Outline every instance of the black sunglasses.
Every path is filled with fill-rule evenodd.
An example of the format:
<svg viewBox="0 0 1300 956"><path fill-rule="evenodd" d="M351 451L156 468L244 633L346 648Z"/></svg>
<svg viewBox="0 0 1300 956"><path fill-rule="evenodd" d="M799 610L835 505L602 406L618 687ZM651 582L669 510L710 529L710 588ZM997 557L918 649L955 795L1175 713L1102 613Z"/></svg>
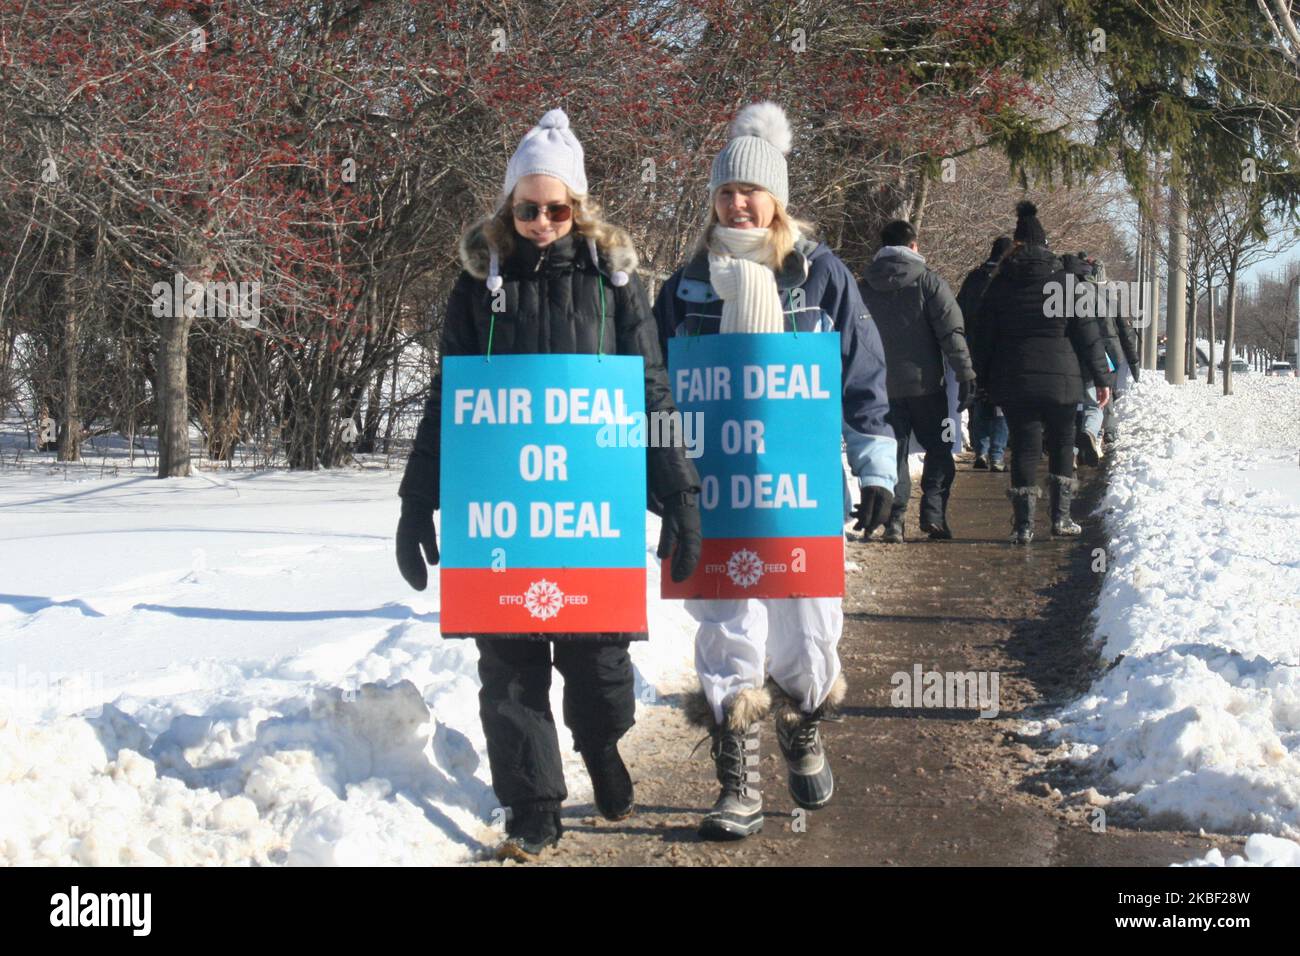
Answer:
<svg viewBox="0 0 1300 956"><path fill-rule="evenodd" d="M570 219L572 212L571 205L564 203L553 203L541 205L531 202L522 202L514 205L511 209L516 219L526 222L531 222L537 219L544 209L550 222L563 222Z"/></svg>

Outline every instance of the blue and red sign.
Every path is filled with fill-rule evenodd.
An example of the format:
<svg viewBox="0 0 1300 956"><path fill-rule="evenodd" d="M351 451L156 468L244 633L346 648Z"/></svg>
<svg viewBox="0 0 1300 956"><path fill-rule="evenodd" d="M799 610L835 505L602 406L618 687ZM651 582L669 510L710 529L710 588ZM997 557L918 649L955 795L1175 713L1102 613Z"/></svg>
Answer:
<svg viewBox="0 0 1300 956"><path fill-rule="evenodd" d="M447 356L443 363L441 454L441 628L444 634L563 632L643 632L647 630L645 602L645 446L608 440L644 416L644 365L641 356L504 355L491 357Z"/></svg>
<svg viewBox="0 0 1300 956"><path fill-rule="evenodd" d="M702 482L700 498L704 543L697 572L680 584L663 575L662 595L673 598L780 598L844 595L841 363L839 335L810 333L680 336L669 340L669 373L676 403L683 416L697 414L703 429L702 455L695 460Z"/></svg>

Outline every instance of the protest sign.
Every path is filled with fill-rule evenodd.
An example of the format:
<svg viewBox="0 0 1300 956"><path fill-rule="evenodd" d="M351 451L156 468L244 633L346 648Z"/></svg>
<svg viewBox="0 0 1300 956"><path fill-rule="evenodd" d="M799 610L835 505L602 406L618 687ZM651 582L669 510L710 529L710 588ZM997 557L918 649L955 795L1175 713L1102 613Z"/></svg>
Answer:
<svg viewBox="0 0 1300 956"><path fill-rule="evenodd" d="M441 454L441 626L444 634L645 631L645 447L597 440L603 430L644 417L644 365L641 356L506 355L493 357L447 356L443 364Z"/></svg>
<svg viewBox="0 0 1300 956"><path fill-rule="evenodd" d="M844 576L843 539L843 471L841 463L841 363L839 335L729 334L675 337L669 340L669 371L675 399L682 414L703 414L702 454L696 461L702 480L700 499L704 544L698 569L687 581L675 583L663 575L662 596L699 598L843 596Z"/></svg>

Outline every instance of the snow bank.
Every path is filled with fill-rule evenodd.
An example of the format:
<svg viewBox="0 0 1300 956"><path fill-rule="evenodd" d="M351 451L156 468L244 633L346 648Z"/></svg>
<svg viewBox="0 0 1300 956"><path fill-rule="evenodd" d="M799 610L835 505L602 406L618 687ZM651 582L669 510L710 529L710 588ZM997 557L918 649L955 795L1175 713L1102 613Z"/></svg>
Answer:
<svg viewBox="0 0 1300 956"><path fill-rule="evenodd" d="M441 864L465 861L500 838L479 716L474 642L440 637L436 572L426 592L411 592L391 559L399 474L376 469L311 474L225 471L162 482L124 468L116 478L40 467L0 476L0 864ZM634 644L639 709L659 706L656 690L674 689L690 668L693 625L679 603L658 601L658 563L647 549L651 641ZM589 799L585 771L561 729L571 803ZM658 539L658 520L648 517L647 543ZM557 716L562 682L556 674L552 699Z"/></svg>
<svg viewBox="0 0 1300 956"><path fill-rule="evenodd" d="M1157 819L1226 832L1260 832L1300 839L1300 580L1300 381L1259 376L1237 378L1233 397L1201 385L1174 387L1153 375L1124 394L1119 407L1121 430L1103 508L1110 536L1109 565L1098 604L1096 634L1110 667L1085 696L1038 728L1071 745L1072 757L1108 779L1119 800ZM1297 845L1260 835L1247 845L1248 858L1297 860Z"/></svg>

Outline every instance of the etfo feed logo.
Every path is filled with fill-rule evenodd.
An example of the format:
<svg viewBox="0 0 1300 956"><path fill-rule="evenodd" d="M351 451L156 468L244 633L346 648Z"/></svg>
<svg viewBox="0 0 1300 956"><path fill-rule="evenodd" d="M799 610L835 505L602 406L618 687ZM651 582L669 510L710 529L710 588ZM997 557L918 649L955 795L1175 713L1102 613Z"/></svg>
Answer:
<svg viewBox="0 0 1300 956"><path fill-rule="evenodd" d="M531 615L540 619L545 620L556 616L562 607L565 595L555 583L542 579L531 584L524 596L525 606Z"/></svg>
<svg viewBox="0 0 1300 956"><path fill-rule="evenodd" d="M727 563L726 572L731 581L738 586L746 588L754 586L761 578L764 572L764 565L758 554L748 549L742 549L732 553Z"/></svg>
<svg viewBox="0 0 1300 956"><path fill-rule="evenodd" d="M531 582L523 594L500 594L497 601L501 605L522 605L533 618L544 621L555 618L565 605L587 605L590 596L583 594L565 594L556 582L543 578Z"/></svg>

